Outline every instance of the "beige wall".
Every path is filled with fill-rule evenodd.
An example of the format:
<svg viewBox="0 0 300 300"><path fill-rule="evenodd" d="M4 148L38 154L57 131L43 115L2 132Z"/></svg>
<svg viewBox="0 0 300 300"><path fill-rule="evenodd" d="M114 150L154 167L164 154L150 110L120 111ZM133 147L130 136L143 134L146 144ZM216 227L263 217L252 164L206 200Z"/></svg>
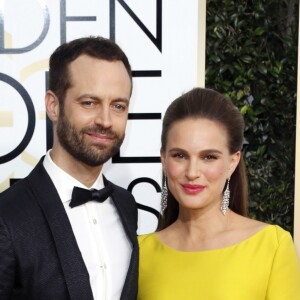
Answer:
<svg viewBox="0 0 300 300"><path fill-rule="evenodd" d="M206 32L206 0L198 0L198 72L197 85L200 87L205 87L205 51L206 35L202 31Z"/></svg>

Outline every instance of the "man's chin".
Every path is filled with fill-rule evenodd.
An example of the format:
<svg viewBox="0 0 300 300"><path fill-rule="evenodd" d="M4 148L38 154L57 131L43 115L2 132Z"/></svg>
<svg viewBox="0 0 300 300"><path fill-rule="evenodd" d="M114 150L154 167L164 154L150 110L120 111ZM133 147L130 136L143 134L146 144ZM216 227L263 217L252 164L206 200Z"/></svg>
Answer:
<svg viewBox="0 0 300 300"><path fill-rule="evenodd" d="M105 157L98 158L94 158L88 157L84 156L86 157L77 157L76 159L80 161L84 164L90 167L100 167L111 158L106 159Z"/></svg>
<svg viewBox="0 0 300 300"><path fill-rule="evenodd" d="M94 149L92 150L96 152L98 151L102 151L109 152L114 151L112 150L116 148L116 142L113 140L108 140L103 142L99 141L86 144L85 143L85 148L88 149Z"/></svg>
<svg viewBox="0 0 300 300"><path fill-rule="evenodd" d="M101 143L97 142L89 143L84 143L84 147L83 147L76 153L77 155L77 159L90 166L94 167L103 165L105 163L116 154L117 154L120 148L121 142L120 145L115 141L111 140L111 143Z"/></svg>
<svg viewBox="0 0 300 300"><path fill-rule="evenodd" d="M79 159L84 163L90 166L95 167L100 166L107 162L113 156L119 151L113 151L113 152L109 149L107 149L107 147L103 149L102 147L100 150L98 146L97 149L98 150L93 151L93 153L92 154L90 150L88 156L86 151L85 154L78 157L76 158Z"/></svg>

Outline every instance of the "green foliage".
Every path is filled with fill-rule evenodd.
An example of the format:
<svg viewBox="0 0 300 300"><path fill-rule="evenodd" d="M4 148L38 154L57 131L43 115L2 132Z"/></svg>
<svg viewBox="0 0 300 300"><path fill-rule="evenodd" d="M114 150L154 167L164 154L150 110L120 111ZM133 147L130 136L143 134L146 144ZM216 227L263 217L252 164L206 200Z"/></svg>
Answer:
<svg viewBox="0 0 300 300"><path fill-rule="evenodd" d="M229 96L240 110L244 116L246 124L245 133L246 142L243 150L248 172L250 208L250 217L264 221L277 224L292 232L293 227L295 144L297 68L298 22L298 0L262 0L258 1L234 0L207 0L206 72L206 86L213 88Z"/></svg>

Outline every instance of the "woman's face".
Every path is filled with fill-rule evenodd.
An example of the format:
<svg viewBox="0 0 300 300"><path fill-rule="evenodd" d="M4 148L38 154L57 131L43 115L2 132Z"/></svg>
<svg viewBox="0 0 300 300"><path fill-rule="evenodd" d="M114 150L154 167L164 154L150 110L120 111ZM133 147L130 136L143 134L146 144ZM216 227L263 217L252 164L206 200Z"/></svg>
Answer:
<svg viewBox="0 0 300 300"><path fill-rule="evenodd" d="M166 147L165 151L161 151L161 158L165 175L167 176L168 188L178 202L181 209L220 209L220 205L222 198L222 194L226 181L231 175L235 169L240 159L240 151L233 154L229 153L227 132L221 123L201 118L188 118L183 120L175 122L171 127L168 133Z"/></svg>

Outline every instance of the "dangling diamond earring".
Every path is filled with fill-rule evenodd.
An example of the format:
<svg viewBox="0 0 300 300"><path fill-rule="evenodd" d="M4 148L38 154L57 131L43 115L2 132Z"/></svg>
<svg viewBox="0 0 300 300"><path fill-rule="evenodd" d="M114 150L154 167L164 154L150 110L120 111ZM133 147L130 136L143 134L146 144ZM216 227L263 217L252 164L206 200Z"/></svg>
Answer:
<svg viewBox="0 0 300 300"><path fill-rule="evenodd" d="M167 206L168 190L166 180L166 176L165 176L162 188L161 195L161 212L163 215L164 210L168 207Z"/></svg>
<svg viewBox="0 0 300 300"><path fill-rule="evenodd" d="M228 210L229 204L230 194L230 190L229 188L230 176L227 181L227 185L223 195L223 197L221 205L221 211L224 216L225 216Z"/></svg>

